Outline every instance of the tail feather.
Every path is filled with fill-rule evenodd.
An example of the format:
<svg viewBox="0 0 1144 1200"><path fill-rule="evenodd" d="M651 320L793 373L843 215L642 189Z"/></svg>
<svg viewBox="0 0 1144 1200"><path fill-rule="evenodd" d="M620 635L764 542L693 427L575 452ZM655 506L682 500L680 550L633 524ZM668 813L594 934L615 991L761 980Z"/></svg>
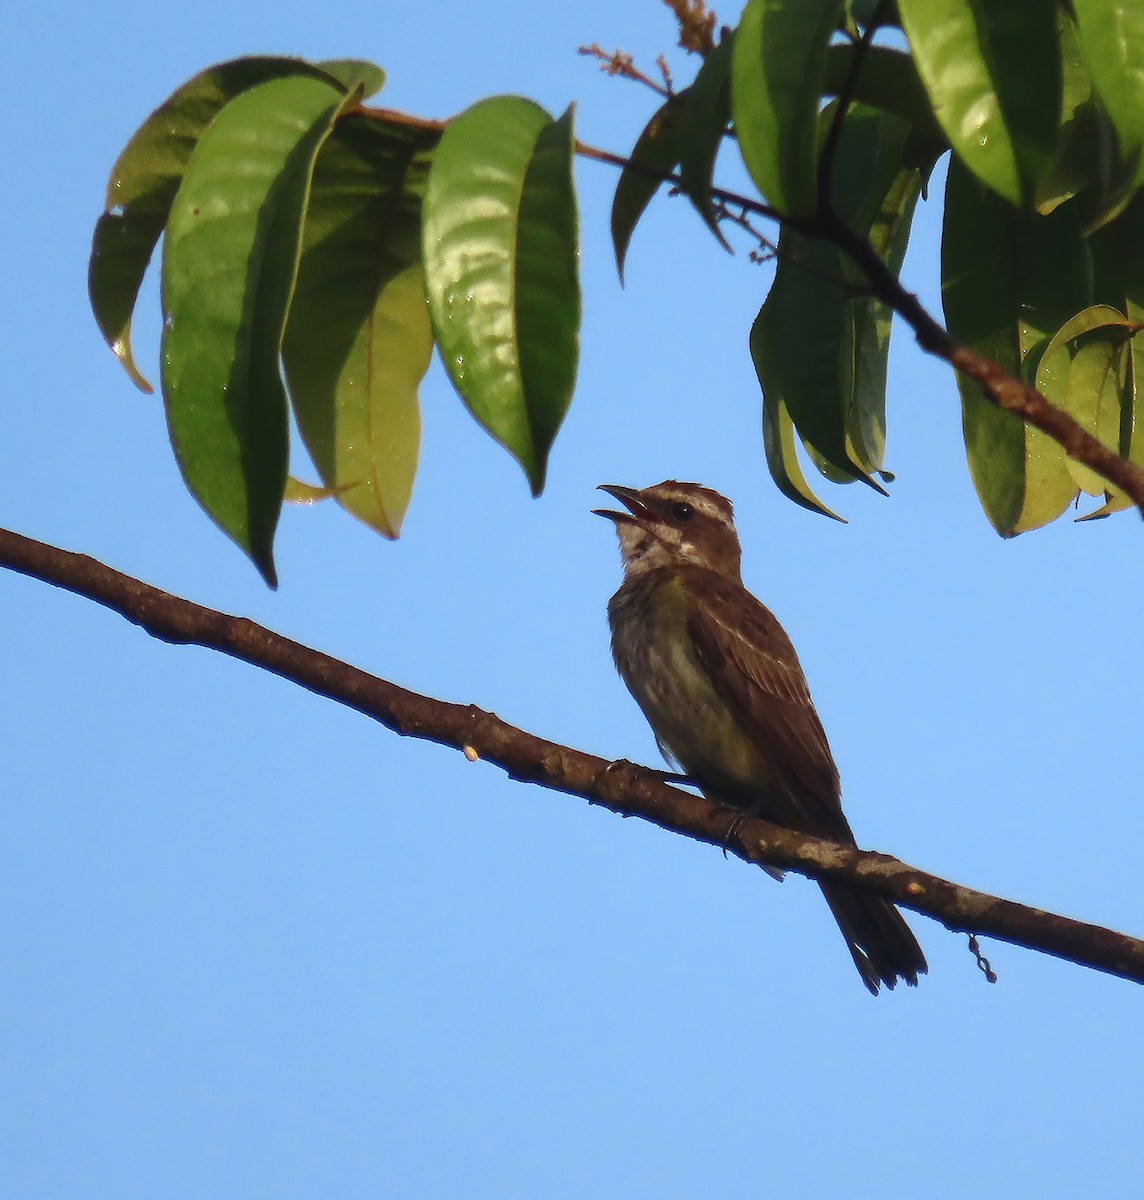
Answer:
<svg viewBox="0 0 1144 1200"><path fill-rule="evenodd" d="M820 887L838 924L863 981L872 994L878 994L880 983L892 989L898 979L904 979L908 985L916 987L919 975L927 972L927 964L920 946L899 910L889 900L844 884L822 881Z"/></svg>

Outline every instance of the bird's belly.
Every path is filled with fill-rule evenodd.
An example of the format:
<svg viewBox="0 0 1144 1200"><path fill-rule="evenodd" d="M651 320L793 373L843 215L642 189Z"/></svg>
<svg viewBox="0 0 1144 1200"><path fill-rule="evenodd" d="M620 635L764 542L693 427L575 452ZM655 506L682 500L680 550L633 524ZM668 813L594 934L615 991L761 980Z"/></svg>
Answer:
<svg viewBox="0 0 1144 1200"><path fill-rule="evenodd" d="M626 683L650 722L660 743L688 775L714 789L759 791L767 788L774 776L754 741L746 735L694 657L687 636L651 639L643 648L646 659L638 670L621 670Z"/></svg>

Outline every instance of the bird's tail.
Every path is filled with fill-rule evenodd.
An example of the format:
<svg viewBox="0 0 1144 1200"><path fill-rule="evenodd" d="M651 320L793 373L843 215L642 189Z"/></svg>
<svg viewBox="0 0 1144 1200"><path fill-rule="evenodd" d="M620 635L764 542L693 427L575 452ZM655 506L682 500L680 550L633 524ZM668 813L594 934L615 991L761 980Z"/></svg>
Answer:
<svg viewBox="0 0 1144 1200"><path fill-rule="evenodd" d="M880 983L892 989L898 979L904 979L908 985L916 987L919 975L927 972L927 963L918 942L898 909L886 899L841 883L821 882L820 887L838 924L863 981L872 994L878 994Z"/></svg>

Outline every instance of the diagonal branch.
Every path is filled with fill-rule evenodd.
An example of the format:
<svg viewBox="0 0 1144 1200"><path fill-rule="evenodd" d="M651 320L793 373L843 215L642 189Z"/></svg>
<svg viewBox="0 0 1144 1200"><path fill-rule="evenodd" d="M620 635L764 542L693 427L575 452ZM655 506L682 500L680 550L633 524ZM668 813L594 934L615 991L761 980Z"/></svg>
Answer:
<svg viewBox="0 0 1144 1200"><path fill-rule="evenodd" d="M941 921L950 929L991 936L1137 982L1144 982L1144 940L973 890L929 874L886 855L861 851L750 819L666 784L656 772L624 762L616 763L531 735L472 705L440 701L409 691L245 619L207 608L123 574L91 558L51 546L10 531L0 530L0 566L67 590L109 608L163 642L204 646L260 668L366 715L398 734L430 740L462 751L470 759L483 758L504 770L510 777L579 796L620 815L640 817L663 828L730 851L747 862L792 870L814 879L841 879Z"/></svg>

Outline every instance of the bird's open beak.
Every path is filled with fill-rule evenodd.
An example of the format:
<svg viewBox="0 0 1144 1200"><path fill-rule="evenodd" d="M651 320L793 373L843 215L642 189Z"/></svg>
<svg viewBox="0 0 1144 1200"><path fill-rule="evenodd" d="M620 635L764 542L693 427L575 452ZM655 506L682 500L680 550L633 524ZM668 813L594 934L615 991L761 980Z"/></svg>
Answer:
<svg viewBox="0 0 1144 1200"><path fill-rule="evenodd" d="M605 509L593 509L593 513L617 522L626 522L638 524L651 518L653 514L641 500L639 490L619 485L600 485L598 489L605 492L622 503L628 511L625 512Z"/></svg>

